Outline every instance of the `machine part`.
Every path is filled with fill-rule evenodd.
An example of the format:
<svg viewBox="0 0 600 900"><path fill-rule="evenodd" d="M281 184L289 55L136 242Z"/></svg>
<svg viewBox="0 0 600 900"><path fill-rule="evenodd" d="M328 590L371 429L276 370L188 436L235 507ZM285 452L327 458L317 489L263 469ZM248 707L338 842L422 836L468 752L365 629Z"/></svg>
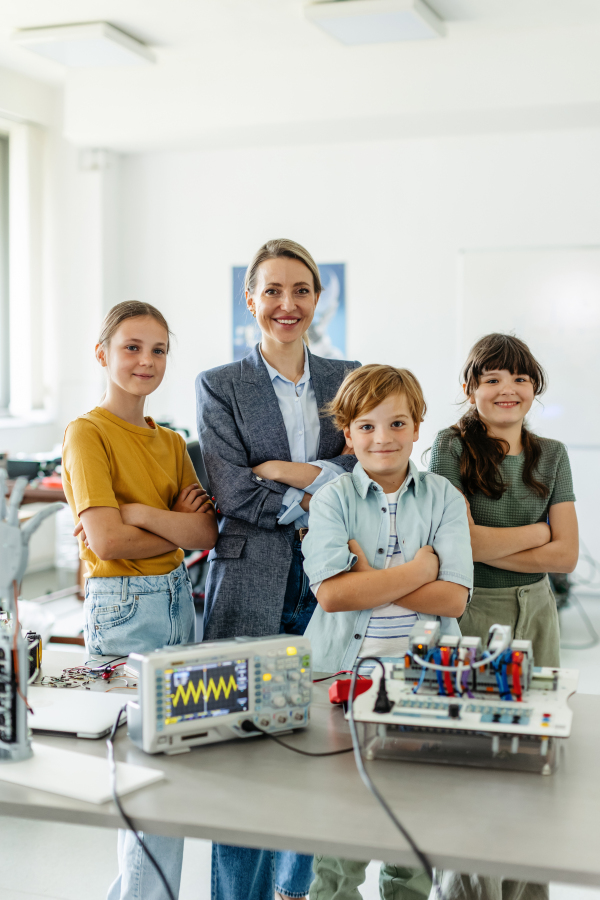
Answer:
<svg viewBox="0 0 600 900"><path fill-rule="evenodd" d="M124 671L126 675L133 675L139 683L139 699L129 702L127 712L129 737L146 753L184 753L193 747L236 738L248 739L260 733L277 734L308 725L312 686L310 642L305 637L280 635L271 637L236 639L168 647L146 654L131 653Z"/></svg>
<svg viewBox="0 0 600 900"><path fill-rule="evenodd" d="M483 648L480 638L471 636L458 637L440 634L439 623L419 620L413 627L409 636L409 651L405 656L404 667L399 666L397 677L412 678L414 694L423 689L437 688L438 694L446 696L472 696L478 692L497 695L504 700L519 699L530 686L533 670L532 645L530 641L512 640L508 626L496 625L491 626L487 647Z"/></svg>
<svg viewBox="0 0 600 900"><path fill-rule="evenodd" d="M28 658L29 662L28 673L28 683L32 683L38 676L40 672L42 659L42 643L41 636L34 632L30 631L26 633L25 638L28 648Z"/></svg>
<svg viewBox="0 0 600 900"><path fill-rule="evenodd" d="M423 684L415 695L412 671L394 663L382 663L386 675L378 680L374 677L372 687L355 698L353 711L356 722L363 722L366 758L385 757L457 765L480 766L549 773L555 768L557 757L556 742L570 735L572 716L567 700L577 689L578 672L566 669L534 668L532 658L530 685L517 696L500 696L499 692L481 689L468 695L448 695L440 693L437 679ZM387 695L391 705L389 713L378 712L375 707L381 681L385 681ZM528 642L517 642L515 653L529 654Z"/></svg>
<svg viewBox="0 0 600 900"><path fill-rule="evenodd" d="M30 672L29 643L22 635L18 619L18 588L27 566L29 539L45 518L63 508L64 504L60 503L49 504L30 519L23 527L19 527L18 510L28 483L26 477L18 478L14 483L8 506L6 502L6 470L0 467L0 611L3 615L0 624L0 763L28 759L32 754L27 719L27 684ZM41 659L41 643L38 651Z"/></svg>

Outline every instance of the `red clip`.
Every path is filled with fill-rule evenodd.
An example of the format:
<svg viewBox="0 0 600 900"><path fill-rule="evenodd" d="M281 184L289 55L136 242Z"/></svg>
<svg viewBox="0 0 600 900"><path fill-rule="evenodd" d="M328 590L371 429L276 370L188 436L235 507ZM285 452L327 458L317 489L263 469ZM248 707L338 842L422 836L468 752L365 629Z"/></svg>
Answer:
<svg viewBox="0 0 600 900"><path fill-rule="evenodd" d="M348 701L349 697L351 683L351 679L335 680L329 689L329 699L332 704L340 704ZM364 677L356 682L354 697L357 697L371 688L373 682L371 678Z"/></svg>

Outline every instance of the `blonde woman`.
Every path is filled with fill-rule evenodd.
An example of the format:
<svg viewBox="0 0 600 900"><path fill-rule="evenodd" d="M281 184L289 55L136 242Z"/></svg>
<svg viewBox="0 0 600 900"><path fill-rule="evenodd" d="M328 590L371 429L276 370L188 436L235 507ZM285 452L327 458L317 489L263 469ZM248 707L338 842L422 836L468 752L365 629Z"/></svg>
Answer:
<svg viewBox="0 0 600 900"><path fill-rule="evenodd" d="M245 275L246 303L261 330L261 341L244 359L200 374L197 380L198 432L212 497L222 514L218 542L211 556L206 588L205 638L216 639L245 635L303 634L317 603L304 574L301 544L312 494L323 484L355 466L356 458L345 453L345 438L329 417L322 418L319 410L332 400L347 372L360 364L312 356L306 338L321 292L320 272L308 250L289 239L267 241L256 253ZM262 900L275 890L284 897L304 898L312 879L312 857L213 845L213 900Z"/></svg>

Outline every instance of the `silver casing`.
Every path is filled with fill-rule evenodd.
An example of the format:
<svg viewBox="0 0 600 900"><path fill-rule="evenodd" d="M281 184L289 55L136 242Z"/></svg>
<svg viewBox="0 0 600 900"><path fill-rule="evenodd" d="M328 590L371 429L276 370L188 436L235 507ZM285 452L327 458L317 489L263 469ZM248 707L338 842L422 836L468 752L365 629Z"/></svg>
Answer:
<svg viewBox="0 0 600 900"><path fill-rule="evenodd" d="M309 639L300 636L280 635L271 637L236 639L167 647L147 654L130 653L127 669L138 678L138 699L128 704L128 732L131 739L147 753L182 753L194 747L232 739L255 737L259 732L245 731L241 724L251 722L261 730L276 734L308 725L312 688L311 651ZM232 692L241 707L230 711L226 707Z"/></svg>

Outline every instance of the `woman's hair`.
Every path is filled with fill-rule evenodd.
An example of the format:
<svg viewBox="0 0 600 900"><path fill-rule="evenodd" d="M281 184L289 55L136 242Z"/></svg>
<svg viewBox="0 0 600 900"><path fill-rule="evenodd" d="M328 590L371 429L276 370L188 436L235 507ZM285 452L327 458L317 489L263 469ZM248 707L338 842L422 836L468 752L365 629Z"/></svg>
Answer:
<svg viewBox="0 0 600 900"><path fill-rule="evenodd" d="M426 405L420 384L414 375L408 370L380 364L370 364L359 367L346 376L333 399L323 410L323 415L332 417L337 428L342 429L349 427L352 422L360 416L371 411L391 395L400 394L405 395L413 423L418 426L423 420L426 412Z"/></svg>
<svg viewBox="0 0 600 900"><path fill-rule="evenodd" d="M158 323L164 327L167 333L167 353L169 349L169 339L172 335L165 318L161 312L151 304L137 301L124 301L111 308L107 314L102 324L99 340L98 342L103 345L107 345L122 322L131 318L150 316L155 319Z"/></svg>
<svg viewBox="0 0 600 900"><path fill-rule="evenodd" d="M490 436L474 404L451 429L460 437L463 449L460 461L461 482L467 494L473 494L479 491L491 499L500 499L508 488L502 476L500 467L510 448L508 441ZM506 369L514 375L528 375L531 380L536 398L546 390L547 376L525 342L512 335L493 333L483 337L472 347L463 369L462 380L465 385L465 392L470 397L476 392L481 377L487 372ZM540 439L528 430L523 422L521 437L524 455L523 481L533 492L542 497L548 496L548 487L537 480L534 474L542 452Z"/></svg>
<svg viewBox="0 0 600 900"><path fill-rule="evenodd" d="M312 256L303 246L289 239L275 239L266 242L256 253L246 271L244 287L246 292L251 296L255 290L258 270L259 266L266 260L285 257L299 260L309 269L313 277L314 291L318 295L322 292L322 285L319 270ZM306 332L302 337L308 346L308 336Z"/></svg>

